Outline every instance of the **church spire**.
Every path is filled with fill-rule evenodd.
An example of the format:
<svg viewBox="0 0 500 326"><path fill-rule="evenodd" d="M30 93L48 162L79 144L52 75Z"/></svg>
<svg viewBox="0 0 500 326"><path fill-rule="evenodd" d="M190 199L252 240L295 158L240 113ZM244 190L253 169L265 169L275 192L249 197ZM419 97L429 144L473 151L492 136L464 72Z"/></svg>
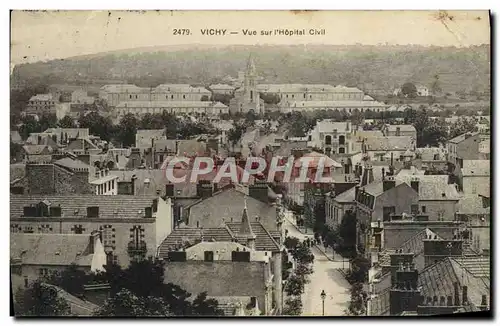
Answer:
<svg viewBox="0 0 500 326"><path fill-rule="evenodd" d="M246 236L247 242L247 246L251 248L251 249L255 249L255 242L256 236L253 231L248 216L246 200L246 195L245 197L245 205L243 210L242 219L239 231L239 236Z"/></svg>
<svg viewBox="0 0 500 326"><path fill-rule="evenodd" d="M252 54L250 54L248 59L246 71L247 76L255 76L256 74L256 70Z"/></svg>

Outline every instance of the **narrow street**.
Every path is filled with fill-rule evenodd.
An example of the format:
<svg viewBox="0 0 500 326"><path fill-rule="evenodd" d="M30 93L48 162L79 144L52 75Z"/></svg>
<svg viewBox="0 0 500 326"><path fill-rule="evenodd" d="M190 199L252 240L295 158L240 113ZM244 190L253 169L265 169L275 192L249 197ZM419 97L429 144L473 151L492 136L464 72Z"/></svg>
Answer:
<svg viewBox="0 0 500 326"><path fill-rule="evenodd" d="M303 304L303 316L322 316L322 299L320 295L324 289L326 295L324 305L324 312L325 316L342 316L347 308L350 298L349 290L350 286L338 269L343 269L343 264L342 260L336 261L330 261L326 255L315 246L310 249L314 255L313 272L309 277L310 283L306 284L304 293L302 298ZM287 211L285 222L285 227L290 237L296 237L303 240L307 237L313 237L300 232L289 220L291 217Z"/></svg>

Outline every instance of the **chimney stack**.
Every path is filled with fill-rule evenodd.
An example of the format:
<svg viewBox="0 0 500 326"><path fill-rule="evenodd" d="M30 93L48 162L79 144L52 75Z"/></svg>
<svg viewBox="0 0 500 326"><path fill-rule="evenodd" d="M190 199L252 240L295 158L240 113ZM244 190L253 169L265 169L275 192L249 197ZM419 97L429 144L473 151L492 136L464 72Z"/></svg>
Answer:
<svg viewBox="0 0 500 326"><path fill-rule="evenodd" d="M393 176L387 176L383 181L383 190L384 192L389 190L395 187L396 182Z"/></svg>
<svg viewBox="0 0 500 326"><path fill-rule="evenodd" d="M468 290L467 286L463 286L462 295L462 305L464 306L468 304Z"/></svg>
<svg viewBox="0 0 500 326"><path fill-rule="evenodd" d="M459 288L459 283L457 282L455 282L454 285L454 305L456 306L460 306Z"/></svg>

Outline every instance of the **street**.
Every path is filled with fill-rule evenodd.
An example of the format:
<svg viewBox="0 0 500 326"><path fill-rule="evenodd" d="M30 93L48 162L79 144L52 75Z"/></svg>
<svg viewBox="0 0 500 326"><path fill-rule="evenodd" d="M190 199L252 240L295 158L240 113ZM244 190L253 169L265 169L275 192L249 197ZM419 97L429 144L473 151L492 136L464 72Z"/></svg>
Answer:
<svg viewBox="0 0 500 326"><path fill-rule="evenodd" d="M314 245L311 249L314 255L313 272L309 277L311 283L305 284L305 290L302 296L303 308L303 316L322 316L322 299L320 294L324 290L326 294L324 305L325 312L325 316L342 316L347 308L350 300L349 284L338 269L342 269L343 265L342 260L336 261L331 261L317 248ZM290 222L286 213L285 227L288 232L288 236L298 238L302 240L309 236L302 233Z"/></svg>

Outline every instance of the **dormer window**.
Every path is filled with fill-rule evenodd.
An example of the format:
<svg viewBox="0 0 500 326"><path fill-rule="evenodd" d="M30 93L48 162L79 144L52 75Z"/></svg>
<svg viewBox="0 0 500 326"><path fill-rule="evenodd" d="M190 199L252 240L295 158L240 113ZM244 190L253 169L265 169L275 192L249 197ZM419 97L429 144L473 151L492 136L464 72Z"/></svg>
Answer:
<svg viewBox="0 0 500 326"><path fill-rule="evenodd" d="M92 207L87 207L87 217L91 218L95 218L99 217L99 207L97 206L90 206Z"/></svg>

